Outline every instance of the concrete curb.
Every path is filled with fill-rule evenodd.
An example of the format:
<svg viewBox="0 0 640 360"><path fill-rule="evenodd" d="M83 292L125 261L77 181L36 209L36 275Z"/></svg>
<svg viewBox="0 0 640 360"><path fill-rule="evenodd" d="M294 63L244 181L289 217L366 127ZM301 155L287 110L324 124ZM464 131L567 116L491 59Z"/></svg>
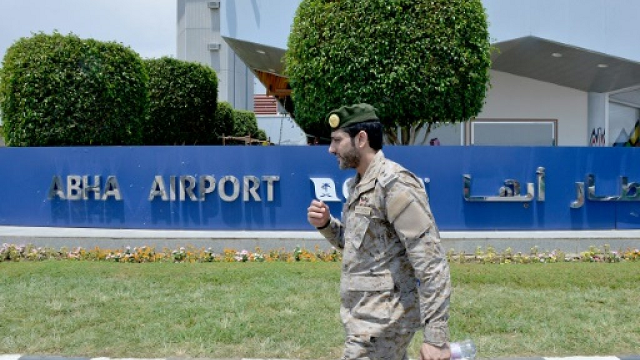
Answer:
<svg viewBox="0 0 640 360"><path fill-rule="evenodd" d="M316 231L227 231L123 229L88 228L41 227L0 226L0 243L31 244L38 246L63 247L84 247L119 248L125 246L141 246L170 247L189 245L214 249L221 252L224 248L247 249L269 249L284 248L291 251L296 247L328 249L331 245ZM530 249L535 246L541 251L561 250L567 253L577 253L588 250L590 246L602 247L607 243L612 250L640 248L640 230L591 230L582 231L441 231L441 237L444 248L473 253L478 246L486 249L489 245L499 251L509 248L514 252L529 253Z"/></svg>

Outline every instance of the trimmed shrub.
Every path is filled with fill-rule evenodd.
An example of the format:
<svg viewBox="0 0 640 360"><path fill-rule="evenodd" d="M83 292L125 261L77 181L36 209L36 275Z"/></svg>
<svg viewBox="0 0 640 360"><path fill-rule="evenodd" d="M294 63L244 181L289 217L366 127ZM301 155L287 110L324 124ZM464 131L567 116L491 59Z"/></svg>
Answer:
<svg viewBox="0 0 640 360"><path fill-rule="evenodd" d="M214 129L212 133L213 138L211 139L211 143L218 144L222 143L221 136L232 136L234 129L234 110L232 106L229 102L219 102L216 109L214 125Z"/></svg>
<svg viewBox="0 0 640 360"><path fill-rule="evenodd" d="M0 75L0 103L6 143L10 146L114 145L129 144L139 144L141 140L141 125L147 113L147 74L139 55L127 47L113 42L102 42L90 39L84 40L72 34L65 36L55 32L51 35L39 33L29 38L22 38L9 47L3 60L3 69Z"/></svg>
<svg viewBox="0 0 640 360"><path fill-rule="evenodd" d="M253 112L245 110L234 110L234 131L233 136L241 137L250 135L252 139L267 140L266 133L258 128L256 116Z"/></svg>
<svg viewBox="0 0 640 360"><path fill-rule="evenodd" d="M218 82L216 72L209 67L201 64L164 57L165 58L145 60L149 74L149 91L150 95L149 108L149 117L144 125L144 143L149 145L196 144L206 144L215 143L215 116L217 104L217 92Z"/></svg>

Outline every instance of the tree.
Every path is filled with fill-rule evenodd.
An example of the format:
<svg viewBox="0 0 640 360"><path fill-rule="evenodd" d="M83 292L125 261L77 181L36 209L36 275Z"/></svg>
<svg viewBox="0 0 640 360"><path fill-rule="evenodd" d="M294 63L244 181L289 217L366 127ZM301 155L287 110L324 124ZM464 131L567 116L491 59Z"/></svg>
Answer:
<svg viewBox="0 0 640 360"><path fill-rule="evenodd" d="M290 82L296 122L308 133L327 138L330 130L325 118L327 112L343 105L361 102L368 102L377 108L389 143L416 143L416 130L426 126L428 131L432 124L446 122L453 123L467 120L480 113L489 81L490 49L486 16L481 0L303 0L297 10L285 55L286 73Z"/></svg>
<svg viewBox="0 0 640 360"><path fill-rule="evenodd" d="M215 71L209 67L201 64L164 57L165 58L145 60L149 74L149 101L150 105L149 116L144 125L144 143L151 145L194 144L208 144L215 143L214 125L217 102L218 80Z"/></svg>
<svg viewBox="0 0 640 360"><path fill-rule="evenodd" d="M65 36L55 32L51 35L39 33L29 38L21 38L9 47L4 57L0 77L0 109L6 143L10 146L110 145L139 144L141 140L140 128L147 111L147 73L139 55L127 47L113 42L102 42L91 39L83 40L72 34Z"/></svg>

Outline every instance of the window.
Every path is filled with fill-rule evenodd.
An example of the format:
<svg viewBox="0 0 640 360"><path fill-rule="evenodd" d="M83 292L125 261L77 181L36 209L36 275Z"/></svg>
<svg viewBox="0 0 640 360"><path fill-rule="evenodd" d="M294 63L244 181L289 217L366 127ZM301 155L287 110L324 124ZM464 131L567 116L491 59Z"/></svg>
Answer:
<svg viewBox="0 0 640 360"><path fill-rule="evenodd" d="M464 125L460 123L451 124L447 123L436 123L432 125L430 133L425 138L424 134L424 130L421 130L416 137L417 138L425 141L420 144L435 146L441 145L446 146L459 146L464 144L463 137Z"/></svg>
<svg viewBox="0 0 640 360"><path fill-rule="evenodd" d="M470 136L468 140L470 145L489 146L557 146L557 120L536 119L530 120L510 120L502 119L498 120L484 119L475 119L470 122Z"/></svg>
<svg viewBox="0 0 640 360"><path fill-rule="evenodd" d="M631 90L614 93L610 94L609 98L608 115L608 122L607 145L612 146L640 146L640 142L637 135L640 128L640 89L636 88Z"/></svg>

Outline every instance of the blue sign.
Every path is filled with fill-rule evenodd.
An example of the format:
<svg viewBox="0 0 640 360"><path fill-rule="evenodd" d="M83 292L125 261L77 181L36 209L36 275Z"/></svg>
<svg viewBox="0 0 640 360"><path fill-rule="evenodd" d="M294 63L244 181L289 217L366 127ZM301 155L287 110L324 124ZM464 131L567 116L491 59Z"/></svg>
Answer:
<svg viewBox="0 0 640 360"><path fill-rule="evenodd" d="M329 203L333 216L340 216L347 180L355 175L354 170L342 171L325 146L276 147L160 146L147 147L0 148L0 225L158 229L227 230L312 230L306 219L306 208L314 197ZM434 216L441 230L515 230L640 229L640 148L512 147L449 147L389 146L384 148L385 155L409 169L425 182Z"/></svg>

